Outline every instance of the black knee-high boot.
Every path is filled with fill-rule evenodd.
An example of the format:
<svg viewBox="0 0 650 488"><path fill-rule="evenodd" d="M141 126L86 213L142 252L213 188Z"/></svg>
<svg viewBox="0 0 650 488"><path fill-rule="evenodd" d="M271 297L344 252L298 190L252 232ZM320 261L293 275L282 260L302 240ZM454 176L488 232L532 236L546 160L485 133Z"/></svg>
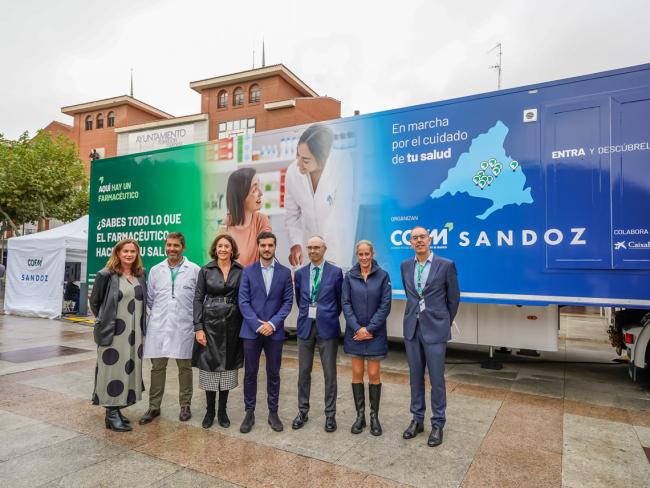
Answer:
<svg viewBox="0 0 650 488"><path fill-rule="evenodd" d="M361 433L366 426L365 413L365 396L364 383L352 383L353 398L357 415L356 419L351 428L351 433L356 434Z"/></svg>
<svg viewBox="0 0 650 488"><path fill-rule="evenodd" d="M206 429L210 428L213 424L215 415L216 391L206 391L206 413L204 418L202 422L202 427Z"/></svg>
<svg viewBox="0 0 650 488"><path fill-rule="evenodd" d="M373 436L378 436L382 435L382 428L378 416L381 394L381 383L377 384L370 384L369 387L370 413L370 431Z"/></svg>
<svg viewBox="0 0 650 488"><path fill-rule="evenodd" d="M227 407L227 403L229 392L229 390L220 390L219 393L219 403L217 415L217 418L220 426L227 428L230 426L230 421L226 411Z"/></svg>

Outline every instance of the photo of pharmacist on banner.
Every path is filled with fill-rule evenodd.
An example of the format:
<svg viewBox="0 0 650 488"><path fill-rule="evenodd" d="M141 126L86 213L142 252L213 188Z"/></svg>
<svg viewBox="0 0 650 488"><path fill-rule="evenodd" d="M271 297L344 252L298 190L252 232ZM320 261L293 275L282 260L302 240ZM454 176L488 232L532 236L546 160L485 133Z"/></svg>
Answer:
<svg viewBox="0 0 650 488"><path fill-rule="evenodd" d="M244 267L254 263L259 259L257 240L259 233L265 231L272 232L271 225L268 217L259 211L262 205L262 189L255 169L249 168L240 168L232 173L228 179L226 191L226 201L228 214L224 221L221 231L231 236L237 244L239 252L238 262Z"/></svg>
<svg viewBox="0 0 650 488"><path fill-rule="evenodd" d="M309 127L303 132L298 141L296 159L287 169L285 184L285 222L290 246L289 263L293 266L300 266L305 262L306 240L313 235L320 235L328 244L328 260L345 269L349 268L352 263L356 212L352 211L353 205L353 163L346 151L332 150L335 136L332 130L324 125L316 124Z"/></svg>

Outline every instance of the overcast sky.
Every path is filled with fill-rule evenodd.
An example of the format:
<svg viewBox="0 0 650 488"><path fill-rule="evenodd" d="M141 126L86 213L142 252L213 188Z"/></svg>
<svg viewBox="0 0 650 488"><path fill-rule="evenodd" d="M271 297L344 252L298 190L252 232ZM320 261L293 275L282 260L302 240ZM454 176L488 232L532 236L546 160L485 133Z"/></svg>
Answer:
<svg viewBox="0 0 650 488"><path fill-rule="evenodd" d="M71 123L72 119L60 112L60 107L129 93L130 68L134 68L135 97L175 116L199 113L201 96L189 88L189 82L252 68L254 49L257 68L261 64L262 37L266 45L266 64L284 63L318 93L342 100L342 115L351 115L356 108L364 113L496 90L497 73L487 67L497 63L496 52L486 53L500 41L503 46L503 87L506 88L650 62L650 2L642 0L517 1L513 0L399 1L305 0L169 1L114 0L102 3L85 0L2 0L0 20L0 133L13 139L26 129L32 132L55 120Z"/></svg>

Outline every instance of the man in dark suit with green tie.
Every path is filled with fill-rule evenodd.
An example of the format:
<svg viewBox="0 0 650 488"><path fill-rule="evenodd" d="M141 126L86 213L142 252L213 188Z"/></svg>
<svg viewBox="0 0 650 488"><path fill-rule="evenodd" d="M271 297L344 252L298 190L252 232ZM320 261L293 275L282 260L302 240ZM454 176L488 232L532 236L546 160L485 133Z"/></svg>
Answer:
<svg viewBox="0 0 650 488"><path fill-rule="evenodd" d="M424 379L425 366L428 370L431 386L432 430L427 442L430 448L442 444L445 421L446 397L444 371L447 342L451 339L451 326L458 310L460 299L460 293L455 265L453 261L434 255L430 250L431 238L426 228L418 226L411 230L411 245L415 252L415 257L403 261L401 265L401 276L407 300L403 324L405 346L410 372L411 406L412 421L403 434L404 439L411 439L424 430L424 416L426 409Z"/></svg>

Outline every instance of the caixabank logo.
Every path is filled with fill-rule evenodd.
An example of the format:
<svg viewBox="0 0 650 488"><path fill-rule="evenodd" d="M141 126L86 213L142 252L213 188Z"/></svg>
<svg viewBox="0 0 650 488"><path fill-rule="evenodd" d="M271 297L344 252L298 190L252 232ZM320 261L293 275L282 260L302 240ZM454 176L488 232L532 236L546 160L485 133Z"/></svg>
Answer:
<svg viewBox="0 0 650 488"><path fill-rule="evenodd" d="M650 250L650 240L647 236L650 234L647 228L632 228L628 229L614 229L613 233L614 235L614 250L617 251L640 250Z"/></svg>
<svg viewBox="0 0 650 488"><path fill-rule="evenodd" d="M21 281L32 282L48 282L50 276L46 273L40 273L36 271L43 267L44 263L43 257L28 257L25 262L26 268L25 272L21 273L20 278Z"/></svg>

